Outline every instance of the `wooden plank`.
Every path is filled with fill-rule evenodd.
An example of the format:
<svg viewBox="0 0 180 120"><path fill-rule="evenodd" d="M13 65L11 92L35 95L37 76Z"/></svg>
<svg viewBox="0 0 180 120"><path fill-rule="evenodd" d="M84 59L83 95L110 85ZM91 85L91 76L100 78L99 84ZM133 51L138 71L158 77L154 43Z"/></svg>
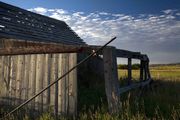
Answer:
<svg viewBox="0 0 180 120"><path fill-rule="evenodd" d="M62 83L62 78L58 83L58 113L59 115L62 111L62 100L61 102L62 98L62 85L61 87ZM62 76L62 54L58 54L58 78Z"/></svg>
<svg viewBox="0 0 180 120"><path fill-rule="evenodd" d="M1 48L0 51L0 55L13 55L28 54L43 54L47 53L45 54L52 53L68 53L81 52L82 50L83 49L79 46L72 47L71 45L70 47L66 46L62 47L64 46L59 47L61 46L53 46L43 45L45 46L33 47L29 47L13 48Z"/></svg>
<svg viewBox="0 0 180 120"><path fill-rule="evenodd" d="M117 70L117 66L116 53L115 48L111 47L113 48L105 48L103 51L104 70L105 82L106 93L108 104L108 106L110 113L118 113L120 109L119 110L120 106L120 103L119 105L120 100L119 91L119 86Z"/></svg>
<svg viewBox="0 0 180 120"><path fill-rule="evenodd" d="M26 82L25 69L25 55L21 55L22 58L21 63L22 64L21 68L22 66L21 71L21 76L20 80L21 92L21 99L22 101L20 102L24 102L26 99L25 100L26 96L26 93L27 89L26 84L27 80Z"/></svg>
<svg viewBox="0 0 180 120"><path fill-rule="evenodd" d="M140 87L144 87L144 86L149 84L149 83L153 80L149 79L143 82L135 83L134 83L129 86L124 87L120 88L120 90L119 94L121 94L133 89Z"/></svg>
<svg viewBox="0 0 180 120"><path fill-rule="evenodd" d="M51 73L52 59L52 54L49 54L48 59L48 86L51 82ZM50 105L51 97L51 91L50 87L47 91L47 96L48 94L47 99L47 103L49 106L50 108L51 103Z"/></svg>
<svg viewBox="0 0 180 120"><path fill-rule="evenodd" d="M43 55L37 54L36 69L35 67L36 71L36 82L35 80L36 84L36 93L38 93L43 87L42 88L43 85L43 80L42 79L43 75L42 77L43 71L43 67L44 63L43 65L44 58L43 60ZM43 111L43 104L42 106L43 100L43 95L42 94L40 95L35 98L35 102L36 102L35 108L40 111Z"/></svg>
<svg viewBox="0 0 180 120"><path fill-rule="evenodd" d="M58 115L58 94L59 90L58 92L59 86L58 88L58 83L56 83L55 86L55 101L54 99L55 105L55 114L56 118ZM57 80L58 78L58 54L55 54L55 58L54 65L55 63L54 70L54 80Z"/></svg>
<svg viewBox="0 0 180 120"><path fill-rule="evenodd" d="M30 85L29 92L30 92L29 95L31 96L35 95L36 91L36 68L35 70L36 67L37 55L31 55L30 63L30 67L29 80ZM35 100L32 100L31 103L31 107L34 108L35 108Z"/></svg>
<svg viewBox="0 0 180 120"><path fill-rule="evenodd" d="M61 82L62 80L61 85L61 91L62 89L61 96L62 96L61 99L61 106L62 114L67 114L67 102L66 104L67 100L67 88L66 90L67 82L67 76L63 78L62 78ZM68 67L67 64L67 54L62 54L62 67L61 65L62 69L62 73L63 75L66 71Z"/></svg>
<svg viewBox="0 0 180 120"><path fill-rule="evenodd" d="M149 66L149 59L147 62L147 71L148 79L151 79L151 76Z"/></svg>
<svg viewBox="0 0 180 120"><path fill-rule="evenodd" d="M15 93L16 91L16 68L17 64L16 66L17 60L17 56L11 56L11 63L10 78L10 91L11 101L11 105L15 105L15 101L16 97Z"/></svg>
<svg viewBox="0 0 180 120"><path fill-rule="evenodd" d="M147 78L147 63L148 62L144 61L144 79L146 82Z"/></svg>
<svg viewBox="0 0 180 120"><path fill-rule="evenodd" d="M73 70L71 73L70 71L69 78L69 88L68 86L69 92L69 101L68 99L69 103L68 114L74 116L78 115L77 114L77 69ZM69 69L73 68L77 63L77 55L76 53L72 53L70 54L69 55Z"/></svg>
<svg viewBox="0 0 180 120"><path fill-rule="evenodd" d="M14 94L13 85L15 80L13 76L14 76L14 65L13 61L14 63L13 58L15 56L10 56L10 62L9 60L10 64L9 72L10 70L9 75L9 80L10 78L9 87L9 91L10 105L14 104L13 103L13 97L14 99L13 92Z"/></svg>
<svg viewBox="0 0 180 120"><path fill-rule="evenodd" d="M30 64L31 60L30 62L31 58L31 55L25 55L25 62L24 73L25 87L26 88L25 91L25 100L29 99L31 96L30 95L30 91L31 87L30 89L31 85L29 84L31 84L29 78L31 77L29 76L31 71L30 70L31 62ZM27 105L30 107L30 104Z"/></svg>
<svg viewBox="0 0 180 120"><path fill-rule="evenodd" d="M5 89L6 91L6 86L4 80L4 69L5 65L4 62L5 58L3 55L1 58L1 86L0 93L1 99L1 103L5 102L4 101L3 97L7 94L4 93L6 92Z"/></svg>
<svg viewBox="0 0 180 120"><path fill-rule="evenodd" d="M22 93L21 95L22 91L22 76L23 72L22 74L23 60L23 56L21 55L18 56L17 67L17 73L16 80L17 84L16 88L17 90L16 91L17 103L15 104L20 104L22 102L21 99L22 95L21 97Z"/></svg>
<svg viewBox="0 0 180 120"><path fill-rule="evenodd" d="M64 113L67 115L69 111L68 112L69 108L69 101L68 103L69 99L69 76L68 74L65 78L65 109ZM65 69L64 67L65 70L65 74L69 69L69 54L66 53L65 56Z"/></svg>
<svg viewBox="0 0 180 120"><path fill-rule="evenodd" d="M10 93L9 89L10 83L10 65L11 67L10 62L10 56L6 56L5 59L4 63L5 65L4 73L5 77L4 75L4 80L6 87L5 88L6 94L5 98L8 106L9 104L10 106L10 98L9 93Z"/></svg>
<svg viewBox="0 0 180 120"><path fill-rule="evenodd" d="M44 68L43 66L44 71L43 76L43 87L44 89L47 85L48 87L49 82L48 84L48 78L49 72L48 74L49 70L49 67L48 69L49 63L49 54L44 54L44 66L43 64ZM47 100L48 96L48 93L49 89L47 90L46 91L42 93L43 97L43 111L49 110L48 109L49 105L47 104L49 104Z"/></svg>
<svg viewBox="0 0 180 120"><path fill-rule="evenodd" d="M56 65L57 61L56 63L57 58L56 60L56 54L52 54L51 58L52 56L51 60L52 59L51 63L51 67L50 80L51 84L57 77L56 69L57 63ZM55 101L56 95L56 85L53 85L50 89L50 105L52 109L53 107L53 112L55 113L57 109Z"/></svg>
<svg viewBox="0 0 180 120"><path fill-rule="evenodd" d="M140 60L140 81L143 81L143 62L144 61Z"/></svg>
<svg viewBox="0 0 180 120"><path fill-rule="evenodd" d="M128 85L130 85L132 81L131 82L132 78L132 59L130 58L128 58Z"/></svg>

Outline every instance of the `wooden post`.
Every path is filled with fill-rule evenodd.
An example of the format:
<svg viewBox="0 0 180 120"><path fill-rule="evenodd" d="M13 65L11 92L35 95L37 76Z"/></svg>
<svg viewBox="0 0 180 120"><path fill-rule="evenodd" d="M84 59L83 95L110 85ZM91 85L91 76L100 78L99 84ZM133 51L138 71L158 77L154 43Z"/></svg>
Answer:
<svg viewBox="0 0 180 120"><path fill-rule="evenodd" d="M141 59L140 64L140 81L143 81L143 61Z"/></svg>
<svg viewBox="0 0 180 120"><path fill-rule="evenodd" d="M108 106L110 113L118 113L119 111L119 106L120 108L119 101L120 103L119 90L119 84L118 80L117 65L116 54L116 50L113 46L112 48L105 48L103 51L104 68L105 83L106 97L107 95Z"/></svg>
<svg viewBox="0 0 180 120"><path fill-rule="evenodd" d="M128 85L130 85L132 81L131 82L132 78L132 59L130 58L128 58Z"/></svg>
<svg viewBox="0 0 180 120"><path fill-rule="evenodd" d="M144 64L144 80L147 80L147 61L145 61Z"/></svg>

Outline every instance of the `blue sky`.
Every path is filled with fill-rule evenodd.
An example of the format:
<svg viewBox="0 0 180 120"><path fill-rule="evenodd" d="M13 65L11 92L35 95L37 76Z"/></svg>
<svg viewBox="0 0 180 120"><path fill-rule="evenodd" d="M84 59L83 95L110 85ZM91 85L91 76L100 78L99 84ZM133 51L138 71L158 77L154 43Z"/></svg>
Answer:
<svg viewBox="0 0 180 120"><path fill-rule="evenodd" d="M117 36L117 40L113 42L112 46L113 45L117 47L117 48L130 50L137 51L148 54L152 63L171 63L180 62L180 0L0 0L2 1L31 11L51 17L56 19L65 21L75 32L89 44L103 45L105 42L113 36Z"/></svg>
<svg viewBox="0 0 180 120"><path fill-rule="evenodd" d="M180 7L180 1L178 0L1 0L1 1L15 5L26 9L33 8L39 6L47 8L59 8L64 9L70 11L82 11L88 13L96 11L101 11L113 13L117 13L121 12L125 14L135 14L152 13L150 14L155 13L155 14L162 10L169 9L179 9Z"/></svg>

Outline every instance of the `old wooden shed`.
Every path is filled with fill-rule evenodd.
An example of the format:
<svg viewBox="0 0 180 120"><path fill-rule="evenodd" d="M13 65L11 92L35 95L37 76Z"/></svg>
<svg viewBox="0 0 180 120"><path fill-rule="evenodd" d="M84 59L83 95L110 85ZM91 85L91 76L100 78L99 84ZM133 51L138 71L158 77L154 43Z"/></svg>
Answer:
<svg viewBox="0 0 180 120"><path fill-rule="evenodd" d="M77 53L89 53L100 48L102 46L94 46L88 45L74 32L71 29L65 22L57 20L51 18L27 11L17 7L0 2L0 86L0 105L7 104L5 105L17 106L25 101L53 82L77 64ZM142 54L139 52L133 52L125 50L117 49L114 47L107 47L102 51L98 53L103 56L101 59L103 64L102 73L104 74L105 86L105 91L106 93L109 111L112 113L118 113L119 110L120 94L137 87L144 86L150 83L151 79L149 68L149 60L147 55ZM26 106L39 111L44 111L51 108L55 114L68 114L75 115L77 111L77 71L76 69L72 71L61 80L38 96ZM119 88L119 86L116 57L127 58L128 62L128 77L127 86ZM132 59L136 59L140 60L140 82L136 83L132 83Z"/></svg>
<svg viewBox="0 0 180 120"><path fill-rule="evenodd" d="M0 42L1 52L5 55L0 56L0 96L1 104L18 105L42 89L66 72L72 67L77 64L77 53L70 53L72 51L65 47L67 45L85 45L85 42L74 32L71 29L64 21L60 21L37 14L27 11L17 7L13 6L0 2ZM50 89L49 89L39 96L29 105L38 110L49 109L47 108L52 107L56 113L75 113L76 109L77 95L76 82L77 84L77 71L75 70L65 77L65 78ZM65 49L68 53L62 54L47 54L47 52L43 52L43 50L56 49L57 44L62 53ZM16 55L6 55L2 51L6 50L12 53L19 49L17 48L23 48L18 51ZM26 49L32 49L32 54L24 55L19 55L17 54L26 51ZM33 50L37 50L38 49L42 49L43 54L33 54ZM40 47L43 45L45 48Z"/></svg>

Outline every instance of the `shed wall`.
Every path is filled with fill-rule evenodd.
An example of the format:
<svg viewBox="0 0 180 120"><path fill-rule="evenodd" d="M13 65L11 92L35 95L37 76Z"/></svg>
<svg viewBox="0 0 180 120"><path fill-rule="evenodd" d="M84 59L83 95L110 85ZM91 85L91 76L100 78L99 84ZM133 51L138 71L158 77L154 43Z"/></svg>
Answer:
<svg viewBox="0 0 180 120"><path fill-rule="evenodd" d="M65 73L77 63L77 53L72 53L70 54L47 54L27 55L5 56L0 56L0 86L1 84L0 91L0 104L6 104L16 106L28 99L42 89ZM35 109L39 111L44 111L50 108L53 109L54 113L57 114L61 113L64 114L75 114L77 107L76 108L77 102L77 71L75 70L61 80L56 84L42 94L40 95L28 104L28 107Z"/></svg>

